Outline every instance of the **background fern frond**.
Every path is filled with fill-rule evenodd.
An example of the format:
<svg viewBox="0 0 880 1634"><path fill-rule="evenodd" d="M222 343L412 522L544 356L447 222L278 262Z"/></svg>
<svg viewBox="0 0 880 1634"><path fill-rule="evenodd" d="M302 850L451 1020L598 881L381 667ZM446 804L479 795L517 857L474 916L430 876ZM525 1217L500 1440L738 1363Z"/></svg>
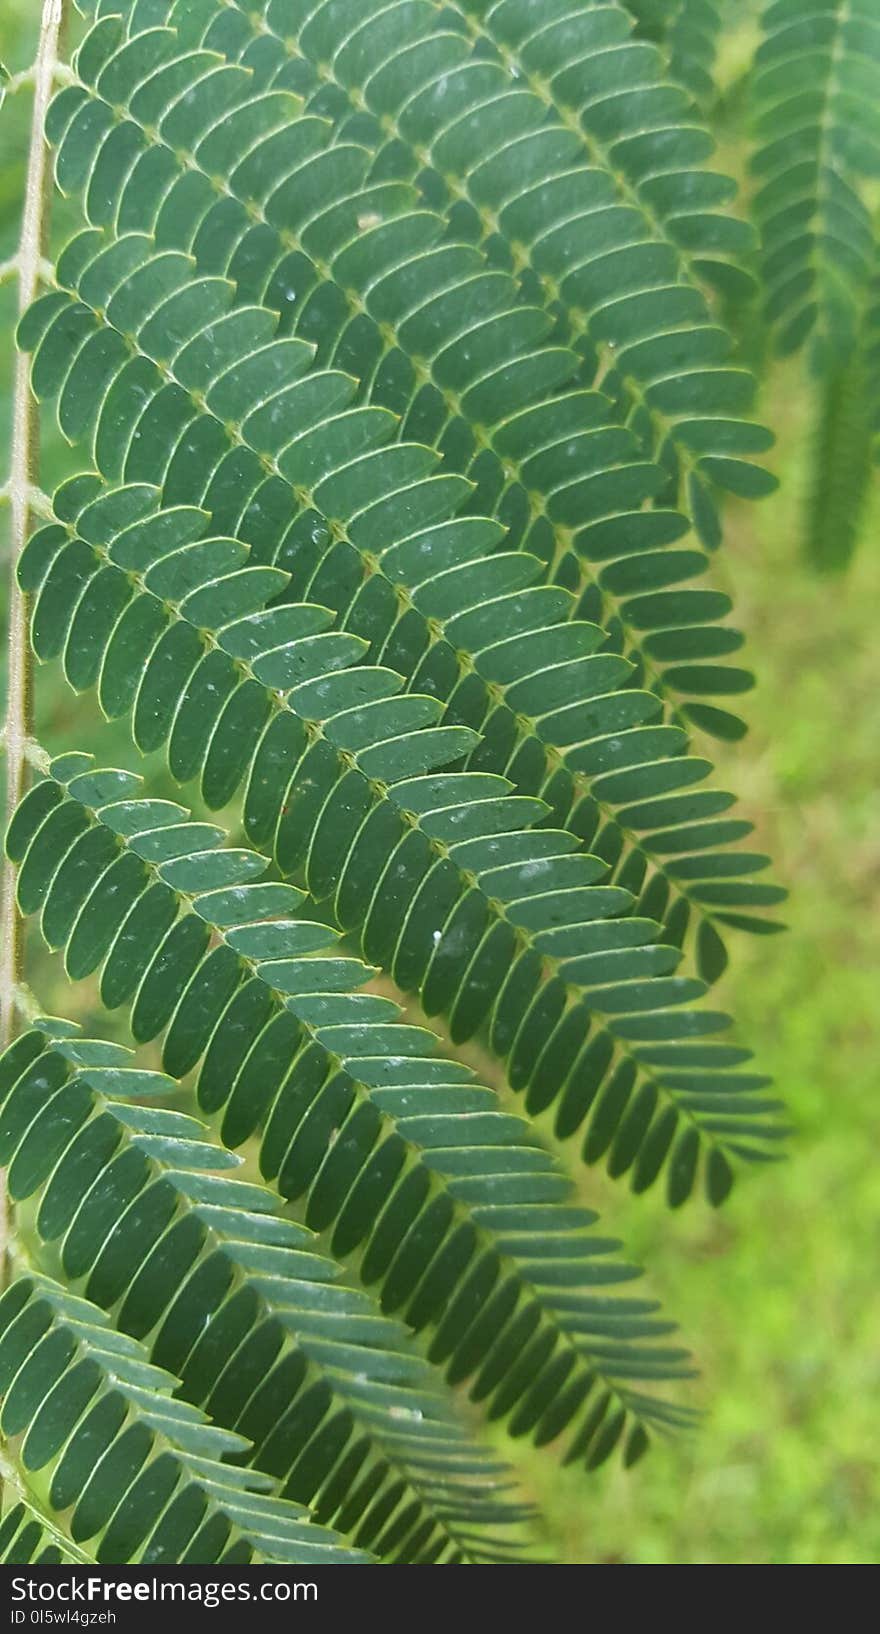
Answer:
<svg viewBox="0 0 880 1634"><path fill-rule="evenodd" d="M764 39L756 55L753 82L756 147L752 167L758 189L752 204L762 243L762 269L767 317L775 327L781 350L792 351L808 342L816 371L835 371L853 347L873 265L874 233L864 190L865 179L880 175L880 118L873 93L880 59L880 19L871 0L818 0L806 5L774 0L763 13Z"/></svg>
<svg viewBox="0 0 880 1634"><path fill-rule="evenodd" d="M870 474L870 304L877 255L873 192L880 169L880 123L875 92L880 60L880 17L872 4L818 0L805 6L778 0L763 11L763 40L755 56L752 90L756 147L751 164L757 187L752 209L760 230L765 311L781 353L804 349L815 388L814 471L804 528L807 559L824 572L847 565L859 533Z"/></svg>
<svg viewBox="0 0 880 1634"><path fill-rule="evenodd" d="M807 507L805 549L809 562L821 572L840 572L846 568L858 542L872 475L873 428L870 423L870 395L863 361L858 350L835 367L824 370L813 386L817 407L816 437L813 451L811 487Z"/></svg>
<svg viewBox="0 0 880 1634"><path fill-rule="evenodd" d="M863 386L873 462L877 463L880 450L880 276L875 268L868 295L861 339L861 353L863 360Z"/></svg>
<svg viewBox="0 0 880 1634"><path fill-rule="evenodd" d="M672 79L690 90L700 105L709 106L715 97L713 71L722 24L721 7L715 0L627 0L626 8L637 21L638 33L661 47Z"/></svg>

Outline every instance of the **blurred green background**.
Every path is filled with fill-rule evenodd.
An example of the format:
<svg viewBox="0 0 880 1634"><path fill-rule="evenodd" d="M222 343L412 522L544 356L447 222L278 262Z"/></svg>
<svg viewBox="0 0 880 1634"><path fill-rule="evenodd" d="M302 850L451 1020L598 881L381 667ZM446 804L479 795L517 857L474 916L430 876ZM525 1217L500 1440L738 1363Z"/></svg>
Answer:
<svg viewBox="0 0 880 1634"><path fill-rule="evenodd" d="M759 507L731 504L715 582L732 593L759 683L745 706L751 730L745 742L722 753L721 775L735 789L792 894L786 938L738 938L719 994L789 1105L794 1131L786 1162L745 1176L719 1216L698 1201L671 1217L659 1196L634 1200L596 1172L581 1178L583 1196L649 1268L646 1285L678 1319L702 1371L688 1398L704 1408L706 1417L692 1436L659 1446L629 1475L616 1466L587 1478L519 1445L506 1448L547 1518L544 1538L548 1559L565 1564L866 1564L880 1561L880 1302L877 1295L880 1248L880 649L876 634L880 604L880 505L875 491L859 554L845 578L816 579L799 558L799 519L810 484L809 388L798 364L772 371L760 410L779 438L772 462L782 482L778 496ZM123 730L108 734L89 699L78 705L54 671L39 677L39 733L51 746L100 747L103 763L134 764ZM14 251L29 109L22 93L0 111L0 263ZM26 64L37 8L33 0L2 0L0 57L13 71ZM6 472L14 287L0 289L0 473ZM46 1006L63 1002L57 970L41 958L35 983ZM48 426L43 480L48 487L65 465L58 437ZM86 987L78 993L86 1013L91 995Z"/></svg>
<svg viewBox="0 0 880 1634"><path fill-rule="evenodd" d="M735 789L791 893L785 938L737 938L730 970L718 991L787 1103L795 1127L785 1163L743 1177L719 1215L696 1201L672 1217L658 1195L634 1200L602 1177L589 1175L583 1193L648 1269L649 1286L680 1321L703 1374L690 1396L705 1405L706 1419L690 1439L659 1447L630 1475L614 1467L600 1472L586 1495L578 1475L517 1454L551 1524L553 1554L568 1561L701 1564L870 1564L880 1560L880 993L880 650L876 635L880 592L879 507L875 497L859 554L845 579L816 579L799 560L798 513L806 491L809 446L798 370L780 371L761 408L780 438L773 463L783 482L779 495L759 507L732 507L716 580L732 593L759 683L746 706L750 735L722 759L726 785Z"/></svg>

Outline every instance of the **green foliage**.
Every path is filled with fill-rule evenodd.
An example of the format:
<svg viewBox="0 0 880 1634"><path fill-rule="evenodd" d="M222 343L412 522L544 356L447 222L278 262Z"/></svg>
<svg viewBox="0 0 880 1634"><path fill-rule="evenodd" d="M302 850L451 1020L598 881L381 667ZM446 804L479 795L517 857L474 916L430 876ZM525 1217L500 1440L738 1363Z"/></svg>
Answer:
<svg viewBox="0 0 880 1634"><path fill-rule="evenodd" d="M330 902L336 924L357 934L365 957L387 966L400 989L418 991L426 1014L448 1013L453 1041L465 1041L489 1018L489 1041L534 1111L561 1098L567 1134L579 1127L606 1077L625 1084L619 1114L634 1095L641 1114L628 1133L626 1170L654 1138L656 1109L668 1135L659 1159L672 1147L678 1105L687 1116L682 1138L696 1160L700 1136L725 1173L725 1146L746 1157L763 1132L752 1120L749 1100L730 1102L752 1082L712 1071L731 1065L729 1046L714 1042L727 1017L686 1007L705 992L701 980L674 975L679 953L663 946L659 924L634 910L650 907L650 883L639 902L623 884L601 885L609 869L600 856L578 853L575 834L546 826L547 802L509 793L510 781L490 771L429 774L477 741L470 728L435 726L441 706L429 692L400 694L399 674L362 663L347 667L353 645L345 635L313 635L327 620L313 603L261 604L286 584L278 568L237 567L236 541L180 542L205 525L192 509L154 512L152 492L130 487L89 500L69 533L58 523L36 532L21 563L21 583L35 594L32 635L41 657L65 650L67 674L79 679L77 648L100 675L102 706L109 716L131 709L135 741L144 752L167 743L170 766L179 782L200 774L202 798L211 809L223 808L246 780L243 821L250 842L265 847L284 877L300 870L313 903ZM645 798L623 809L626 826L658 828L678 816L686 830L695 818L726 809L726 795L664 793L688 780L688 761L678 757L611 776ZM507 613L528 630L525 596L503 596L498 635L486 655L496 675L516 674L533 644L515 637ZM699 856L697 896L724 908L776 900L777 888L711 879L715 857ZM637 719L649 694L628 690L599 698L593 728L604 735ZM457 616L455 626L481 625L493 615L491 601ZM64 515L82 497L75 483L55 501ZM88 544L122 522L107 550ZM418 561L437 534L410 541ZM234 572L215 579L221 556ZM664 826L664 846L683 843ZM249 857L244 878L265 865ZM590 704L566 710L590 719Z"/></svg>
<svg viewBox="0 0 880 1634"><path fill-rule="evenodd" d="M688 730L735 742L745 727L726 705L750 687L727 595L702 583L721 538L724 495L761 498L775 481L756 461L773 438L750 418L756 388L717 312L750 299L753 233L729 208L735 187L705 165L713 146L692 102L710 103L717 9L687 2L634 24L621 4L324 0L137 0L94 5L46 123L70 230L18 332L34 388L75 452L16 565L34 653L112 722L124 757L162 757L161 782L98 766L73 740L46 756L6 835L21 911L62 958L71 998L84 981L144 1054L38 1016L0 1060L0 1150L22 1218L16 1278L0 1311L11 1386L2 1426L25 1483L9 1547L39 1550L52 1528L99 1560L224 1558L459 1563L518 1559L532 1515L453 1393L462 1385L485 1417L589 1470L691 1420L669 1388L692 1371L653 1302L616 1291L636 1274L577 1201L564 1164L572 1152L640 1195L662 1176L668 1204L726 1200L739 1166L777 1158L783 1110L707 992L726 971L729 932L772 933L783 890L759 877L768 865ZM814 512L844 554L857 463L836 412L825 420L835 465ZM90 1420L79 1378L95 1381L118 1485L100 1502L74 1451ZM15 1347L38 1328L71 1411L38 1464L46 1373ZM163 1380L155 1420L99 1371L103 1343ZM477 1046L488 1084L455 1054ZM855 419L865 394L835 387Z"/></svg>
<svg viewBox="0 0 880 1634"><path fill-rule="evenodd" d="M154 1564L206 1561L269 1564L286 1561L292 1552L305 1563L342 1564L367 1563L312 1521L304 1509L263 1495L272 1485L226 1461L247 1448L240 1437L217 1428L174 1397L175 1378L149 1363L141 1346L109 1327L100 1310L42 1276L20 1277L0 1300L0 1376L3 1382L2 1430L7 1444L16 1449L30 1481L40 1488L50 1516L64 1516L73 1545L88 1544L96 1561Z"/></svg>
<svg viewBox="0 0 880 1634"><path fill-rule="evenodd" d="M872 451L876 449L878 389L876 291L878 178L880 174L880 114L876 92L880 55L880 15L873 0L773 0L754 8L755 38L743 32L743 8L725 8L698 0L636 0L631 6L640 34L665 52L671 75L689 88L703 108L719 107L722 140L741 139L743 122L737 96L725 106L723 24L741 33L734 70L747 85L752 147L750 213L759 237L758 296L743 307L741 293L727 306L742 334L744 355L757 356L756 329L763 324L778 354L803 353L807 365L814 408L816 449L803 525L805 556L819 571L839 571L848 564L861 532L867 491L873 480Z"/></svg>
<svg viewBox="0 0 880 1634"><path fill-rule="evenodd" d="M240 1146L261 1128L260 1167L284 1198L305 1197L306 1223L333 1232L331 1246L341 1257L363 1247L362 1280L383 1279L382 1307L395 1308L415 1294L406 1316L410 1326L438 1325L431 1352L459 1379L487 1360L497 1329L487 1318L478 1337L466 1328L477 1291L501 1282L495 1304L512 1312L540 1350L554 1351L554 1377L564 1360L571 1393L567 1414L553 1401L552 1421L558 1434L596 1381L618 1388L617 1408L631 1406L624 1380L678 1375L684 1353L635 1343L665 1331L644 1301L609 1304L605 1289L632 1276L632 1269L603 1262L615 1243L589 1235L592 1216L564 1205L569 1189L522 1121L500 1112L492 1092L471 1085L471 1073L425 1051L433 1041L425 1030L396 1024L393 1003L355 991L370 973L360 962L334 953L335 931L312 920L292 919L303 894L288 885L242 883L264 866L254 852L195 849L216 843L216 830L178 820L186 813L165 803L130 798L137 782L127 774L84 771L67 763L30 792L10 832L10 850L22 859L20 894L27 911L42 909L41 926L51 944L66 943L67 972L80 978L103 960L102 996L109 1005L134 997L131 1027L139 1042L166 1028L162 1063L179 1079L202 1057L196 1095L203 1112L224 1113L219 1132L226 1146ZM480 1380L480 1394L492 1393L492 1416L507 1412L521 1356L515 1347L492 1358ZM664 1423L671 1410L633 1396L635 1416ZM403 1172L399 1196L376 1214L376 1199ZM56 842L61 829L76 837L57 869ZM529 1411L541 1435L544 1404L538 1391ZM414 1220L413 1240L396 1260L393 1250ZM437 1257L430 1285L420 1282L424 1265ZM104 890L94 892L94 873L104 862ZM330 1143L327 1136L342 1123L346 1136ZM134 1096L144 1076L128 1078Z"/></svg>
<svg viewBox="0 0 880 1634"><path fill-rule="evenodd" d="M841 356L853 348L873 266L873 232L863 179L880 175L880 117L875 94L880 55L880 19L871 0L841 0L806 5L774 0L763 16L764 39L756 55L753 82L757 147L752 166L759 186L753 208L762 233L762 274L768 319L778 327L779 347L791 351L809 339L815 367L819 373L838 366Z"/></svg>
<svg viewBox="0 0 880 1634"><path fill-rule="evenodd" d="M664 50L671 77L689 89L700 104L711 104L714 92L713 70L722 23L720 5L714 0L631 0L627 8L637 21L639 34L661 45Z"/></svg>
<svg viewBox="0 0 880 1634"><path fill-rule="evenodd" d="M880 18L873 0L843 0L805 5L776 0L762 14L764 37L755 57L752 91L756 145L752 166L757 188L752 205L762 242L761 274L766 315L782 353L806 347L815 385L817 447L805 536L808 558L825 571L846 566L859 532L868 482L876 386L864 367L877 374L871 351L871 292L876 263L876 180L880 173L880 110L875 92L880 61Z"/></svg>
<svg viewBox="0 0 880 1634"><path fill-rule="evenodd" d="M151 1335L150 1356L181 1371L180 1395L198 1405L223 1398L225 1422L251 1426L255 1466L272 1474L288 1496L305 1491L310 1499L323 1474L315 1448L300 1456L310 1428L322 1448L345 1452L351 1475L362 1466L364 1495L378 1512L394 1488L431 1547L492 1519L516 1520L516 1511L503 1505L493 1462L463 1437L433 1389L426 1364L408 1350L403 1332L382 1317L368 1298L337 1284L340 1268L314 1251L312 1234L279 1215L279 1199L260 1186L229 1176L241 1160L206 1139L201 1124L177 1112L122 1103L174 1093L164 1075L138 1069L121 1046L72 1038L46 1046L40 1031L25 1034L6 1056L4 1150L14 1198L40 1198L35 1229L44 1243L59 1243L59 1264L66 1281L85 1280L86 1295L113 1311L124 1333ZM372 1509L361 1525L365 1535L375 1520ZM422 1444L430 1436L432 1457L427 1460ZM223 1376L235 1358L232 1378Z"/></svg>
<svg viewBox="0 0 880 1634"><path fill-rule="evenodd" d="M805 547L808 561L820 572L838 571L846 566L855 548L860 533L872 469L872 430L866 408L870 401L863 358L857 350L837 367L826 372L819 395L819 420L812 466L814 485L807 512Z"/></svg>

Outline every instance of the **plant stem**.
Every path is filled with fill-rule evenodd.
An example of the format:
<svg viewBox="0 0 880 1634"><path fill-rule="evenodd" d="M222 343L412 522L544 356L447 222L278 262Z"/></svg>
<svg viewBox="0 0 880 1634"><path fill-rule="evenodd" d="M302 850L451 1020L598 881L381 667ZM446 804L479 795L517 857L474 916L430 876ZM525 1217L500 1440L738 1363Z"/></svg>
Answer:
<svg viewBox="0 0 880 1634"><path fill-rule="evenodd" d="M56 1522L43 1508L37 1495L28 1488L17 1465L4 1450L0 1450L0 1485L13 1493L15 1499L26 1503L45 1531L59 1547L63 1549L75 1563L94 1566L94 1560L69 1538L58 1526Z"/></svg>
<svg viewBox="0 0 880 1634"><path fill-rule="evenodd" d="M18 804L26 788L32 716L31 660L26 603L18 588L16 575L19 556L28 537L32 489L38 474L39 434L37 406L30 389L30 360L18 351L15 361L9 489L10 506L8 688L4 735L6 759L6 822ZM44 126L56 70L65 0L44 0L38 49L33 74L33 108L20 241L17 258L19 314L28 308L38 292L48 225L51 178L48 170ZM17 1015L16 992L23 975L24 932L16 901L16 881L14 867L4 859L2 870L2 911L0 915L0 1045L5 1048L15 1032ZM4 1175L0 1192L0 1282L5 1276L8 1235L8 1203Z"/></svg>

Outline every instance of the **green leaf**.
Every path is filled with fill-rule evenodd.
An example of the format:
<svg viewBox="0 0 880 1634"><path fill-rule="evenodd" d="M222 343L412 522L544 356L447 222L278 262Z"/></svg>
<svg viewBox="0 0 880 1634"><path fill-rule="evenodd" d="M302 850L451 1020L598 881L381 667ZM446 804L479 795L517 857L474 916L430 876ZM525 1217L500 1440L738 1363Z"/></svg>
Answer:
<svg viewBox="0 0 880 1634"><path fill-rule="evenodd" d="M143 1347L114 1333L100 1309L34 1274L14 1281L0 1303L0 1372L6 1390L2 1422L5 1433L23 1436L21 1459L28 1478L38 1480L51 1518L34 1517L22 1535L23 1505L4 1521L0 1545L7 1560L129 1562L158 1565L170 1559L211 1565L222 1552L258 1565L285 1563L370 1564L367 1553L349 1549L337 1535L314 1523L303 1506L263 1494L267 1483L231 1468L224 1459L248 1447L241 1437L216 1429L202 1413L186 1409L171 1396L179 1382L166 1372L148 1365ZM181 1527L170 1525L169 1508L181 1511ZM22 1339L27 1333L31 1352L22 1362ZM16 1533L15 1554L7 1554ZM182 1519L189 1507L189 1527Z"/></svg>

